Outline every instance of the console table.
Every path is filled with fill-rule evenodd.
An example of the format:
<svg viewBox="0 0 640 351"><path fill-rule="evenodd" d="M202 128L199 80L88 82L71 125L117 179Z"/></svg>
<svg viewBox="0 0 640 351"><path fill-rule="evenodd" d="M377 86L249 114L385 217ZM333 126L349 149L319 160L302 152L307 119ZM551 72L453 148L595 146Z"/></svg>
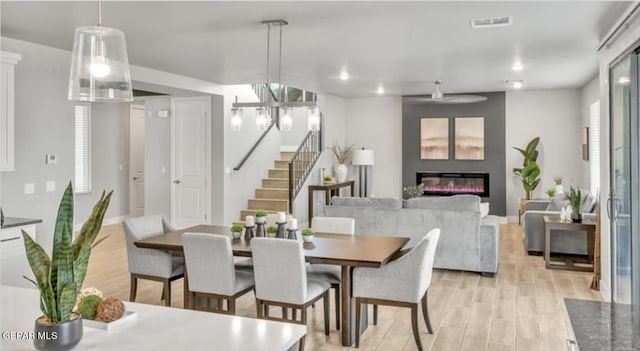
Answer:
<svg viewBox="0 0 640 351"><path fill-rule="evenodd" d="M569 270L593 272L594 256L595 231L596 223L585 219L581 222L562 221L559 216L543 216L545 231L545 238L544 253L545 265L547 269L564 269ZM559 230L575 232L579 232L583 231L587 233L587 252L591 266L588 267L575 265L574 261L568 258L563 259L564 264L555 264L551 263L550 254L551 233L556 230Z"/></svg>
<svg viewBox="0 0 640 351"><path fill-rule="evenodd" d="M354 196L354 186L355 182L353 180L344 182L332 184L310 185L308 187L308 215L309 225L311 224L311 220L313 216L314 202L314 191L325 191L325 205L328 205L332 196L339 195L339 189L349 187L350 189L350 196Z"/></svg>

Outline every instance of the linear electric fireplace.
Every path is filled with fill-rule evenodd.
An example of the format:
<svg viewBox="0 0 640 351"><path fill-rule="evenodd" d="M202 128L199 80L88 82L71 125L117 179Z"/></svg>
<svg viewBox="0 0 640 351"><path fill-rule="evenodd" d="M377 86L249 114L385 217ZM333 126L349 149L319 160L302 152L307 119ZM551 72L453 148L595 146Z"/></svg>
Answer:
<svg viewBox="0 0 640 351"><path fill-rule="evenodd" d="M423 192L423 196L448 196L460 194L470 194L477 195L481 197L489 197L489 172L417 172L417 184L424 183Z"/></svg>

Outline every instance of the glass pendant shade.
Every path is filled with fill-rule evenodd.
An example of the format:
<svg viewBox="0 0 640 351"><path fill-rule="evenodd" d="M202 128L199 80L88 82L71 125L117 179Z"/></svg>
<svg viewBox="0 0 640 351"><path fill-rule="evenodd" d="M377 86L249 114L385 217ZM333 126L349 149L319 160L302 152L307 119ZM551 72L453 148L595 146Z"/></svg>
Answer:
<svg viewBox="0 0 640 351"><path fill-rule="evenodd" d="M236 132L241 130L242 124L242 110L238 108L233 108L232 111L232 116L230 121L231 125L231 131L232 131Z"/></svg>
<svg viewBox="0 0 640 351"><path fill-rule="evenodd" d="M308 111L308 129L311 131L318 131L320 128L320 116L319 109L316 107L310 107Z"/></svg>
<svg viewBox="0 0 640 351"><path fill-rule="evenodd" d="M280 111L281 111L280 122L280 131L287 132L291 131L293 123L292 116L292 109L287 107L283 107Z"/></svg>
<svg viewBox="0 0 640 351"><path fill-rule="evenodd" d="M77 27L75 34L72 56L68 95L69 100L89 102L128 102L133 100L132 87L124 33L120 30L101 26Z"/></svg>
<svg viewBox="0 0 640 351"><path fill-rule="evenodd" d="M256 124L259 131L266 131L268 127L269 118L268 109L266 108L257 108L256 111Z"/></svg>

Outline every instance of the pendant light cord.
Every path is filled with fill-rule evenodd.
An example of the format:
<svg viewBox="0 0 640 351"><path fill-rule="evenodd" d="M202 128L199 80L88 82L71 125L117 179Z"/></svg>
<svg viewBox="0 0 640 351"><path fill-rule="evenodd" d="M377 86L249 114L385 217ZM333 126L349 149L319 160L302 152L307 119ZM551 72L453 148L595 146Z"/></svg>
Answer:
<svg viewBox="0 0 640 351"><path fill-rule="evenodd" d="M279 101L282 102L283 94L283 88L281 82L281 77L282 57L282 24L280 24L279 37L279 58L278 75L278 79L279 97Z"/></svg>
<svg viewBox="0 0 640 351"><path fill-rule="evenodd" d="M102 27L102 1L100 0L98 0L98 26L101 27Z"/></svg>
<svg viewBox="0 0 640 351"><path fill-rule="evenodd" d="M266 26L268 27L267 34L267 71L266 69L267 75L266 84L267 102L271 102L270 81L270 35L271 25L270 23Z"/></svg>

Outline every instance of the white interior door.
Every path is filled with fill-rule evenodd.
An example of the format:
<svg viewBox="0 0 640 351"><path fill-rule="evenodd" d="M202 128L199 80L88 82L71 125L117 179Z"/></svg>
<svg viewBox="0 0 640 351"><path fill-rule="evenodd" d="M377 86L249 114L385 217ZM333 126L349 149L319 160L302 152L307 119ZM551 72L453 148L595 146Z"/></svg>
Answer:
<svg viewBox="0 0 640 351"><path fill-rule="evenodd" d="M143 216L145 213L145 196L144 192L145 186L144 171L145 165L144 158L145 136L145 113L144 106L131 104L130 113L130 164L129 171L130 175L129 182L130 186L129 191L130 196L129 201L130 215L133 217Z"/></svg>
<svg viewBox="0 0 640 351"><path fill-rule="evenodd" d="M207 181L209 176L208 167L209 163L207 159L209 144L208 122L210 106L210 98L172 98L173 161L172 166L172 223L177 227L181 228L201 224L208 223L208 190Z"/></svg>

